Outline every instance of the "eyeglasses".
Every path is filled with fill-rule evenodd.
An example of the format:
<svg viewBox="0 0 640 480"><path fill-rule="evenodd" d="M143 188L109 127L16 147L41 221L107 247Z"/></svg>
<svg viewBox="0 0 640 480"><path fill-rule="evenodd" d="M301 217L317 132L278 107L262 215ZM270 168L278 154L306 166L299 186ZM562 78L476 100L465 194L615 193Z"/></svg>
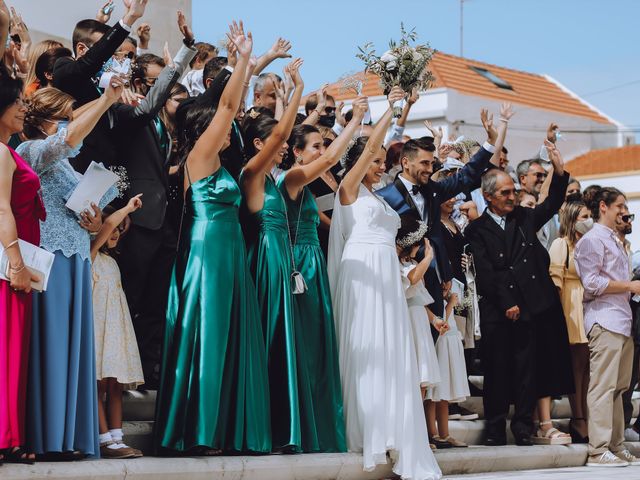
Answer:
<svg viewBox="0 0 640 480"><path fill-rule="evenodd" d="M539 173L533 173L531 174L537 177L535 178L542 179L546 179L548 175L547 173L541 173L537 172Z"/></svg>
<svg viewBox="0 0 640 480"><path fill-rule="evenodd" d="M330 115L336 112L336 107L332 107L328 106L324 108L325 114Z"/></svg>
<svg viewBox="0 0 640 480"><path fill-rule="evenodd" d="M629 214L625 215L622 215L621 218L624 223L626 223L633 222L635 218L635 214Z"/></svg>

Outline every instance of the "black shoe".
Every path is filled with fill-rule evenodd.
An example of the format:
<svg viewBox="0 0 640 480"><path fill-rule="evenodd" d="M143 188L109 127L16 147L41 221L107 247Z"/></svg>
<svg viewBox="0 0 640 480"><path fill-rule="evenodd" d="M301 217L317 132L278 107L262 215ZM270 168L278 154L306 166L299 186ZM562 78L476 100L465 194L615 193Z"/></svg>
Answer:
<svg viewBox="0 0 640 480"><path fill-rule="evenodd" d="M433 437L429 437L429 443L435 445L437 450L438 449L447 449L454 448L452 444L446 441L440 440Z"/></svg>
<svg viewBox="0 0 640 480"><path fill-rule="evenodd" d="M503 446L507 445L507 443L506 438L502 437L487 437L484 442L484 445L487 446L493 447L498 446Z"/></svg>
<svg viewBox="0 0 640 480"><path fill-rule="evenodd" d="M531 436L526 434L517 434L519 435L514 435L516 445L521 446L532 446L533 444L532 439L531 441Z"/></svg>

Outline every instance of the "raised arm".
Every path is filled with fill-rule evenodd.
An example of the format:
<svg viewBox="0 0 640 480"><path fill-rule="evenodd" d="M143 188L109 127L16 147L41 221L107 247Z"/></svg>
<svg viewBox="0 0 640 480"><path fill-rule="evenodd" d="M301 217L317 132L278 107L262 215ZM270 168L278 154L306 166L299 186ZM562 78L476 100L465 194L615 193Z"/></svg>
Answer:
<svg viewBox="0 0 640 480"><path fill-rule="evenodd" d="M260 56L257 60L253 75L259 75L270 63L279 58L291 58L291 54L288 53L291 48L291 43L283 38L278 38L270 49L264 54Z"/></svg>
<svg viewBox="0 0 640 480"><path fill-rule="evenodd" d="M142 194L138 194L129 200L126 206L116 211L112 214L103 222L102 226L94 240L92 240L90 252L92 261L94 260L101 247L108 241L117 226L130 214L142 207Z"/></svg>
<svg viewBox="0 0 640 480"><path fill-rule="evenodd" d="M556 146L548 140L544 142L553 166L553 172L548 195L544 201L536 206L534 210L536 231L541 228L558 212L564 201L567 186L569 180L569 176L564 169L564 162L560 153Z"/></svg>
<svg viewBox="0 0 640 480"><path fill-rule="evenodd" d="M423 280L424 276L426 273L433 259L434 255L433 247L432 247L428 238L424 238L424 256L422 260L417 264L415 268L410 271L408 275L408 278L411 284L414 285Z"/></svg>
<svg viewBox="0 0 640 480"><path fill-rule="evenodd" d="M353 102L353 116L351 120L340 135L335 139L321 156L313 162L292 169L285 175L285 184L290 198L296 199L304 186L307 185L319 177L337 163L344 154L350 143L360 126L362 120L368 108L367 97L361 97Z"/></svg>
<svg viewBox="0 0 640 480"><path fill-rule="evenodd" d="M393 113L393 103L401 99L405 96L405 92L399 87L394 87L391 91L388 96L389 107L376 125L371 135L368 140L364 151L351 170L347 173L342 181L338 191L340 200L343 205L348 205L353 203L357 198L359 186L366 174L370 166L372 161L379 152L382 146L383 140L391 121Z"/></svg>
<svg viewBox="0 0 640 480"><path fill-rule="evenodd" d="M509 122L514 113L514 112L510 103L505 102L501 105L499 123L497 130L497 137L495 145L495 151L490 161L494 166L499 167L500 165L500 157L502 149L504 146Z"/></svg>
<svg viewBox="0 0 640 480"><path fill-rule="evenodd" d="M326 84L315 93L317 103L316 107L307 117L302 123L315 126L318 122L326 106L327 96L327 92L328 84Z"/></svg>
<svg viewBox="0 0 640 480"><path fill-rule="evenodd" d="M288 138L293 128L304 85L299 70L304 60L298 58L289 64L287 67L291 74L294 81L295 89L292 99L284 113L282 118L275 127L265 142L264 147L253 157L252 157L244 168L244 174L245 182L251 182L254 178L259 180L264 181L263 177L271 167L273 158L276 153Z"/></svg>
<svg viewBox="0 0 640 480"><path fill-rule="evenodd" d="M74 118L68 125L65 141L70 147L77 147L94 128L104 113L120 98L124 85L123 80L119 77L115 76L111 78L110 83L104 94L99 98L87 104L87 107L74 111Z"/></svg>
<svg viewBox="0 0 640 480"><path fill-rule="evenodd" d="M215 115L207 128L196 142L187 159L191 181L195 181L210 175L218 170L220 166L219 153L226 141L234 118L240 106L244 77L253 46L253 40L250 31L245 37L242 21L238 24L234 21L230 27L229 38L234 44L238 52L238 61L220 99Z"/></svg>
<svg viewBox="0 0 640 480"><path fill-rule="evenodd" d="M10 25L11 17L9 9L4 1L5 0L0 0L0 58L4 57Z"/></svg>

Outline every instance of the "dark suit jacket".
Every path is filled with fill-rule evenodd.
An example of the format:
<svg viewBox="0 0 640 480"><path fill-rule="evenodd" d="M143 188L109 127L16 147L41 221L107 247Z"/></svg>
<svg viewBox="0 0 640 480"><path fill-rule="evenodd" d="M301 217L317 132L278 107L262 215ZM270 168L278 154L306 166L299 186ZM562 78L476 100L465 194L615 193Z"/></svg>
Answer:
<svg viewBox="0 0 640 480"><path fill-rule="evenodd" d="M447 178L440 182L430 181L422 187L421 192L425 200L425 207L427 214L428 231L427 236L433 245L435 258L442 282L451 280L453 275L445 245L444 236L442 229L440 208L441 204L447 201L461 192L478 188L483 173L487 170L492 154L483 148L481 148L472 158L457 174ZM394 183L375 192L385 199L393 209L401 215L409 213L420 221L421 217L411 196L400 179L396 178Z"/></svg>
<svg viewBox="0 0 640 480"><path fill-rule="evenodd" d="M471 246L476 270L476 279L478 286L478 293L482 297L480 303L482 323L510 322L505 316L506 310L517 305L521 312L521 320L526 321L539 314L559 305L559 296L549 274L549 255L537 238L537 231L557 213L564 200L569 175L566 171L563 176L554 175L550 187L549 195L545 201L533 209L516 206L513 212L506 217L505 231L501 229L486 210L483 215L471 223L465 230L465 235Z"/></svg>
<svg viewBox="0 0 640 480"><path fill-rule="evenodd" d="M54 67L53 78L53 86L73 96L76 100L76 106L81 106L100 97L100 93L93 79L100 70L105 62L112 56L129 34L118 22L97 42L91 47L85 55L76 60L69 58L62 58L57 61ZM109 166L114 164L116 153L110 130L114 121L113 110L109 109L102 117L94 129L84 140L83 145L78 156L71 160L71 164L80 172L84 172L92 160Z"/></svg>

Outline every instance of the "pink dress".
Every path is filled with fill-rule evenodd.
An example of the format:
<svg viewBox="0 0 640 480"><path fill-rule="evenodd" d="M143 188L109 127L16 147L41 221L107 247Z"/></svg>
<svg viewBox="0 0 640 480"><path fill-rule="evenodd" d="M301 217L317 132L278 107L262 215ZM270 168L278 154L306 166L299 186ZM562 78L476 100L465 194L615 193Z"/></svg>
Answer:
<svg viewBox="0 0 640 480"><path fill-rule="evenodd" d="M25 445L25 434L26 381L27 377L32 305L31 294L13 292L8 281L0 280L0 449ZM11 206L17 229L18 237L38 246L40 239L40 231L39 220L45 220L45 211L39 195L40 183L37 175L25 161L11 148L7 147L15 160L16 168L13 175L11 195Z"/></svg>

